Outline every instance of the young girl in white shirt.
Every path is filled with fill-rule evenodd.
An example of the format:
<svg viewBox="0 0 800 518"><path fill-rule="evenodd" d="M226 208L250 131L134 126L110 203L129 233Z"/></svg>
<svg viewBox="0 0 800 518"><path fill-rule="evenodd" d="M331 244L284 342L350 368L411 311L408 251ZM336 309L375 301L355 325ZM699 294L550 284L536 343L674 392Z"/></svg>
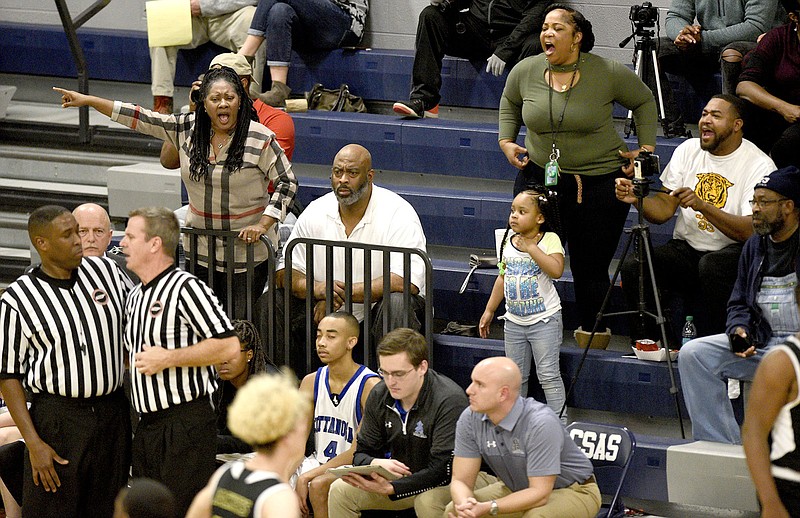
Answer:
<svg viewBox="0 0 800 518"><path fill-rule="evenodd" d="M548 406L558 414L565 402L565 391L559 367L559 349L564 335L560 300L553 281L561 277L564 270L564 250L558 234L560 223L556 194L540 187L522 192L513 199L507 228L500 247L498 268L499 274L479 324L480 337L487 338L496 309L504 298L506 302L504 333L505 352L520 368L522 375L521 395L526 398L532 359L535 364L537 377L544 391Z"/></svg>

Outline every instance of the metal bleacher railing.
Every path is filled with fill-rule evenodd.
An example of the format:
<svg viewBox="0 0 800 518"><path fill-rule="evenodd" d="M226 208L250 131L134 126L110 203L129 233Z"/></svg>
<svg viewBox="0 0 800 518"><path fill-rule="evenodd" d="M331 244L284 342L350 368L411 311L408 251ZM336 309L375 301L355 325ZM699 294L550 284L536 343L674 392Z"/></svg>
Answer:
<svg viewBox="0 0 800 518"><path fill-rule="evenodd" d="M78 73L78 91L85 94L89 94L88 71L85 56L77 35L77 29L79 28L101 10L110 3L110 0L97 0L74 19L70 14L66 0L55 0L56 5L70 48ZM89 115L89 106L79 107L79 142L84 144L90 142Z"/></svg>
<svg viewBox="0 0 800 518"><path fill-rule="evenodd" d="M223 272L217 271L216 251L220 246L224 246L224 256L225 264L235 264L234 257L234 244L238 237L239 231L212 230L182 227L181 232L189 238L189 249L184 251L190 273L194 274L197 263L198 237L208 237L214 239L208 239L208 273L207 278L201 279L213 288L215 276L226 275L226 305L225 310L228 315L233 315L235 303L233 292L233 281L234 269L228 268ZM270 358L274 358L275 336L275 302L274 290L270 289L265 291L264 295L267 307L263 317L268 319L267 327L269 331L268 336L261 336L262 341L268 346L266 350ZM264 286L258 287L253 286L255 261L254 256L254 245L246 245L246 293L251 294L254 289L263 290ZM262 234L261 241L267 245L268 256L266 260L270 266L268 272L267 286L275 286L275 251L271 242ZM253 299L258 298L248 296L245 316L247 320L253 321Z"/></svg>
<svg viewBox="0 0 800 518"><path fill-rule="evenodd" d="M433 304L432 263L426 252L418 249L305 238L297 238L287 245L284 257L291 257L295 247L302 244L306 246L305 341L306 373L311 371L313 348L316 339L314 319L314 264L315 254L324 253L326 268L326 313L333 311L333 298L334 280L333 269L334 251L339 248L344 254L344 276L345 292L344 303L341 309L352 313L353 303L353 254L364 254L362 278L369 279L373 278L373 253L382 253L382 267L383 289L384 293L390 293L391 255L402 254L403 268L403 296L404 308L410 304L411 290L411 258L414 254L422 259L425 269L424 319L423 326L425 338L429 348L429 363L433 357L432 329L433 325ZM284 356L286 363L290 363L291 349L290 345L292 316L291 291L293 272L291 267L285 269L284 284L285 288L284 305ZM372 347L370 333L373 318L368 308L376 301L373 297L370 282L365 282L364 287L364 365L370 365ZM387 306L383 313L383 332L388 332L390 313ZM408 327L408 313L404 311L403 318L404 325Z"/></svg>

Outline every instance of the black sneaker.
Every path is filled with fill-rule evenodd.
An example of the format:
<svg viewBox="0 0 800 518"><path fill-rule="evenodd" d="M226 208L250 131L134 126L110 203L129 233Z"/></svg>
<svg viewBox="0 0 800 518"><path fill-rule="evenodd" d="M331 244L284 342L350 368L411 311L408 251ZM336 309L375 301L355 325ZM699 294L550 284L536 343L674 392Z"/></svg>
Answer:
<svg viewBox="0 0 800 518"><path fill-rule="evenodd" d="M398 114L404 117L416 119L425 117L428 118L438 118L439 107L438 105L429 110L425 110L423 101L420 99L413 99L409 101L398 101L393 104L393 111Z"/></svg>

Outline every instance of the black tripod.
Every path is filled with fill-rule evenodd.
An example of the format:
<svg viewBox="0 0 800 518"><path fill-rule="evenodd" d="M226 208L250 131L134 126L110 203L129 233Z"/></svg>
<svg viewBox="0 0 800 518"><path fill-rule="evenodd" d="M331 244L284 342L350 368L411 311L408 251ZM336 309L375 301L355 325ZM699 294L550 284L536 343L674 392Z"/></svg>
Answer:
<svg viewBox="0 0 800 518"><path fill-rule="evenodd" d="M685 438L680 401L667 339L665 324L666 320L663 315L652 259L653 251L649 226L644 220L643 213L643 200L647 196L651 180L641 177L640 171L637 166L637 174L633 180L634 192L638 202L638 224L624 231L630 235L602 304L599 310L586 347L583 352L577 369L571 380L560 415L563 415L570 397L581 372L593 339L604 317L631 315L637 315L640 322L647 318L653 318L660 329L661 345L666 356L670 381L670 392L674 397L682 438ZM638 300L637 309L612 313L605 313L614 286L620 274L624 260L627 256L632 244L636 250L639 276L638 285ZM655 302L655 314L647 310L645 300L645 259L648 269Z"/></svg>
<svg viewBox="0 0 800 518"><path fill-rule="evenodd" d="M620 49L624 47L633 39L635 43L634 48L634 72L644 83L646 66L650 65L654 77L656 88L656 96L659 118L666 134L668 127L663 98L659 66L657 58L655 34L654 28L636 23L634 32L619 44ZM635 131L635 124L633 120L633 112L629 109L625 122L624 133L627 138Z"/></svg>

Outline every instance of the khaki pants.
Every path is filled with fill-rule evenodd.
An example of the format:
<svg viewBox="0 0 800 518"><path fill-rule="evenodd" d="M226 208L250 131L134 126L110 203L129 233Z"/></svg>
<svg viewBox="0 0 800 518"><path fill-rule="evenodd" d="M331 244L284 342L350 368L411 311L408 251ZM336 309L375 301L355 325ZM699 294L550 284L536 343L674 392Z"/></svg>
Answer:
<svg viewBox="0 0 800 518"><path fill-rule="evenodd" d="M418 518L441 518L447 505L451 500L449 485L432 489L418 495L396 500L391 500L386 496L361 490L352 486L341 480L336 480L332 485L329 492L329 516L333 518L358 518L363 510L401 510L408 509L413 507ZM476 487L483 488L495 480L497 480L481 472L476 481Z"/></svg>
<svg viewBox="0 0 800 518"><path fill-rule="evenodd" d="M244 43L255 10L255 6L246 6L234 12L223 15L206 17L192 17L192 29L193 39L188 45L177 47L150 47L152 81L151 89L153 96L164 96L173 97L174 91L174 81L178 50L195 48L209 41L236 52L241 48ZM260 83L262 79L265 61L265 48L263 44L256 54L254 65L254 78ZM253 83L251 92L258 93L262 90Z"/></svg>
<svg viewBox="0 0 800 518"><path fill-rule="evenodd" d="M546 505L523 512L511 513L502 513L498 515L507 518L594 518L598 512L602 502L600 492L596 482L585 484L573 484L568 487L554 490L551 494ZM481 502L499 499L513 493L503 482L499 481L482 488L476 488L474 492L475 499ZM446 518L448 513L453 513L453 506L452 501L446 508L442 516Z"/></svg>

